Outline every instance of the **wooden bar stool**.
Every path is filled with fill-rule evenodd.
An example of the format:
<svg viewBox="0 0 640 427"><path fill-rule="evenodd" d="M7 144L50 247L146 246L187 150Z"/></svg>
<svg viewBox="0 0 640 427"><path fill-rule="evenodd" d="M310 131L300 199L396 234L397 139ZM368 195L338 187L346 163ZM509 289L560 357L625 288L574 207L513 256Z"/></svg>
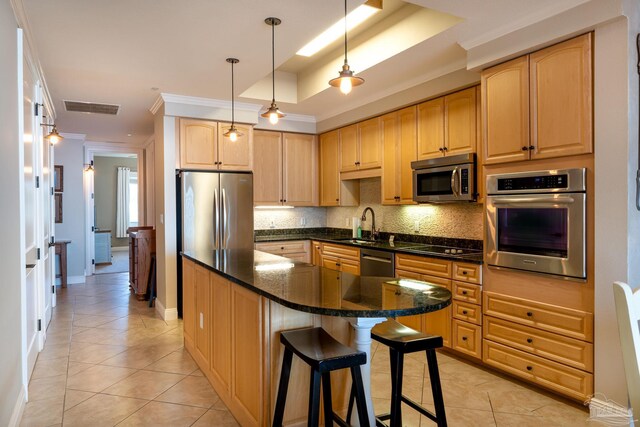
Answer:
<svg viewBox="0 0 640 427"><path fill-rule="evenodd" d="M389 413L376 416L376 426L385 426L383 421L390 420L390 427L402 427L402 417L401 406L403 402L412 408L433 421L439 426L447 427L444 404L435 349L442 347L443 341L441 336L427 335L405 326L394 320L390 319L375 326L372 330L372 338L377 341L389 347L392 383L391 409ZM404 354L425 351L426 353L429 373L435 409L435 414L420 405L402 394ZM347 416L347 422L349 422L352 410L354 393L352 389Z"/></svg>
<svg viewBox="0 0 640 427"><path fill-rule="evenodd" d="M319 421L320 381L322 381L325 426L332 426L334 421L343 426L348 425L334 413L332 409L330 378L330 372L339 369L350 368L353 382L352 393L355 399L359 420L367 420L367 412L360 366L366 363L366 353L355 350L338 342L320 327L281 332L280 339L285 348L279 386L273 420L273 426L278 427L282 426L292 359L294 353L311 367L310 396L308 414L308 426L317 426ZM354 404L351 399L350 405Z"/></svg>

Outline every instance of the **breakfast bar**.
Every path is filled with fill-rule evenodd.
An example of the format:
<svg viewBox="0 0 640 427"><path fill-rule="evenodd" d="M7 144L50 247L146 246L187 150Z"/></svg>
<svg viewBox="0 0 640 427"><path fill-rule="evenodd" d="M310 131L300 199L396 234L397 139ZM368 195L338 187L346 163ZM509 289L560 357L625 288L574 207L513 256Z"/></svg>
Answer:
<svg viewBox="0 0 640 427"><path fill-rule="evenodd" d="M419 281L382 277L360 276L299 262L258 251L221 250L183 253L184 340L186 348L196 361L224 403L242 425L270 426L277 388L282 356L279 331L320 325L337 339L367 353L367 364L362 369L370 420L373 416L370 388L370 362L371 328L388 317L422 314L442 309L451 304L451 293L445 288ZM306 419L309 377L308 369L294 360L284 421L285 425L304 423ZM332 397L334 410L346 409L350 383L346 373L337 372L332 377Z"/></svg>

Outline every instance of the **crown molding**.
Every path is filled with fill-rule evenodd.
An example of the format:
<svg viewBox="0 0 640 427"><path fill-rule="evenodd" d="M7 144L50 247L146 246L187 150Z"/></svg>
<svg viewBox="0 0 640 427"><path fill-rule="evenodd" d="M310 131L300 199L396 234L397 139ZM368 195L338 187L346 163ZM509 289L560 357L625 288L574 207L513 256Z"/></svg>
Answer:
<svg viewBox="0 0 640 427"><path fill-rule="evenodd" d="M288 113L284 113L285 115L284 117L279 120L292 121L299 122L312 123L316 123L317 121L316 116L308 115L292 114Z"/></svg>
<svg viewBox="0 0 640 427"><path fill-rule="evenodd" d="M558 1L544 8L541 8L532 13L526 15L507 24L489 31L475 38L468 40L459 42L460 46L467 51L490 42L504 36L542 21L592 0L565 0L563 1Z"/></svg>
<svg viewBox="0 0 640 427"><path fill-rule="evenodd" d="M59 134L64 138L67 139L80 140L84 141L86 137L86 134L76 133L69 133L63 132Z"/></svg>
<svg viewBox="0 0 640 427"><path fill-rule="evenodd" d="M231 110L232 105L231 101L208 98L188 96L165 93L161 93L153 104L150 109L151 113L155 115L161 106L168 103L215 108ZM241 110L249 112L258 113L263 107L263 105L250 103L234 102L234 105L237 110Z"/></svg>

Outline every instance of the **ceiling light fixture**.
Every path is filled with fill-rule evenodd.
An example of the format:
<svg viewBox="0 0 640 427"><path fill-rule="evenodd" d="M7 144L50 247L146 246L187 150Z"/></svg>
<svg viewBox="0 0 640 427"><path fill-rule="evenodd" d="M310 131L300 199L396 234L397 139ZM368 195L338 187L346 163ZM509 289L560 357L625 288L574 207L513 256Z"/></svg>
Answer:
<svg viewBox="0 0 640 427"><path fill-rule="evenodd" d="M238 131L235 126L235 119L234 96L234 64L238 64L239 60L235 58L227 58L226 61L231 64L231 90L232 118L232 122L230 128L223 134L225 137L229 137L232 142L235 142L240 137L244 135Z"/></svg>
<svg viewBox="0 0 640 427"><path fill-rule="evenodd" d="M53 146L64 139L59 133L57 129L55 124L46 124L44 123L40 125L43 126L52 127L52 129L48 135L43 138L47 140L48 140Z"/></svg>
<svg viewBox="0 0 640 427"><path fill-rule="evenodd" d="M347 58L347 26L346 22L347 14L347 0L345 0L344 3L345 18L344 35L344 63L338 77L329 81L329 84L334 87L339 87L341 92L348 95L351 91L353 86L358 86L364 83L364 78L353 76L353 71L350 69Z"/></svg>
<svg viewBox="0 0 640 427"><path fill-rule="evenodd" d="M300 56L310 57L320 51L343 35L344 24L346 20L347 30L352 30L372 16L381 10L381 6L373 6L368 2L356 8L344 18L334 24L307 44L300 49L296 54Z"/></svg>
<svg viewBox="0 0 640 427"><path fill-rule="evenodd" d="M270 17L265 19L265 23L271 26L272 32L272 102L270 106L261 116L262 117L268 118L271 124L277 124L279 119L285 116L278 108L275 101L275 30L275 26L280 25L282 21L278 18Z"/></svg>

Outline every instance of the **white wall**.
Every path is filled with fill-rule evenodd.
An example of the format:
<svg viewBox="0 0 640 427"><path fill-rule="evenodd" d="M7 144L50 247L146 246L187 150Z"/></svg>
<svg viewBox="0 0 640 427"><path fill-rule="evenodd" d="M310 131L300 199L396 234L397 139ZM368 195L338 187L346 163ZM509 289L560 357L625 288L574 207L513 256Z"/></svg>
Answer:
<svg viewBox="0 0 640 427"><path fill-rule="evenodd" d="M2 347L0 354L0 419L0 425L8 426L16 406L23 392L22 377L23 365L21 352L22 344L21 330L22 326L21 307L23 303L21 293L24 271L23 241L21 231L21 180L22 148L20 143L19 130L21 126L18 115L19 96L18 91L18 80L17 24L9 1L2 1L0 5L0 49L2 56L0 63L0 139L0 157L2 164L0 168L0 222L2 226L2 245L0 245L0 270L2 274L2 295L0 299L0 340Z"/></svg>
<svg viewBox="0 0 640 427"><path fill-rule="evenodd" d="M63 222L55 225L55 240L72 240L67 247L67 274L69 283L83 283L85 274L85 253L86 247L83 179L84 163L84 140L66 138L54 146L54 164L64 166L63 209Z"/></svg>

